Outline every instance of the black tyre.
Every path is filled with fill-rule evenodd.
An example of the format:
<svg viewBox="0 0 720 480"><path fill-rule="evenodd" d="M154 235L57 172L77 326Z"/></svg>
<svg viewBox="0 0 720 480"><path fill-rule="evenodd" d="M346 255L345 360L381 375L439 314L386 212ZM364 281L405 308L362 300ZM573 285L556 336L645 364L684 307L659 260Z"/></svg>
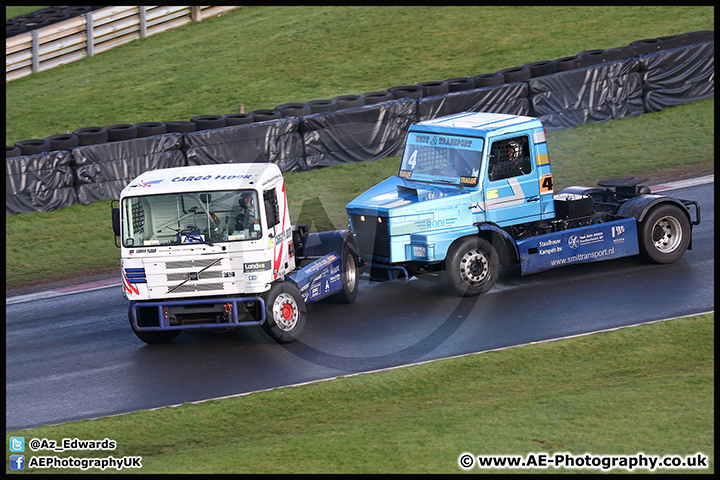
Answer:
<svg viewBox="0 0 720 480"><path fill-rule="evenodd" d="M295 285L289 282L279 282L272 285L271 289L263 295L266 306L266 319L262 327L277 343L288 343L297 339L304 329L306 321L306 306L298 289Z"/></svg>
<svg viewBox="0 0 720 480"><path fill-rule="evenodd" d="M450 249L446 258L443 276L446 282L459 294L465 296L475 296L486 292L492 287L496 280L499 272L499 256L490 242L478 237L467 237L456 242Z"/></svg>
<svg viewBox="0 0 720 480"><path fill-rule="evenodd" d="M137 302L129 302L128 311L128 315L130 326L137 337L144 342L148 344L158 344L167 343L173 340L181 333L180 330L158 331L137 331L133 324L132 309Z"/></svg>
<svg viewBox="0 0 720 480"><path fill-rule="evenodd" d="M17 146L15 145L11 146L7 145L6 148L6 158L10 158L22 156L22 154L21 149Z"/></svg>
<svg viewBox="0 0 720 480"><path fill-rule="evenodd" d="M376 91L374 92L366 92L361 95L363 98L366 105L377 104L394 99L392 93L385 91Z"/></svg>
<svg viewBox="0 0 720 480"><path fill-rule="evenodd" d="M252 114L246 113L233 113L231 114L227 114L223 115L226 121L226 126L231 126L247 124L254 122L254 118Z"/></svg>
<svg viewBox="0 0 720 480"><path fill-rule="evenodd" d="M640 254L642 259L649 262L665 264L674 262L681 258L687 249L691 239L691 227L689 219L679 206L671 204L661 204L652 209L638 227Z"/></svg>
<svg viewBox="0 0 720 480"><path fill-rule="evenodd" d="M346 244L344 249L345 251L342 260L342 290L337 294L337 298L343 303L353 303L357 296L359 285L357 272L358 262L358 257L353 247Z"/></svg>
<svg viewBox="0 0 720 480"><path fill-rule="evenodd" d="M261 109L250 112L253 116L255 122L259 122L278 119L282 117L282 113L277 110L273 109Z"/></svg>
<svg viewBox="0 0 720 480"><path fill-rule="evenodd" d="M545 60L543 61L538 61L530 63L523 65L530 69L532 79L533 78L553 74L557 72L557 63L553 60Z"/></svg>
<svg viewBox="0 0 720 480"><path fill-rule="evenodd" d="M359 95L342 95L334 98L338 107L338 110L350 108L360 107L365 105L364 99Z"/></svg>
<svg viewBox="0 0 720 480"><path fill-rule="evenodd" d="M303 103L289 103L285 104L279 105L274 108L281 113L283 117L296 117L308 115L313 113L310 105Z"/></svg>
<svg viewBox="0 0 720 480"><path fill-rule="evenodd" d="M15 146L19 147L21 151L22 155L30 155L42 153L51 151L51 146L49 141L45 139L31 139L29 140L22 140L15 143Z"/></svg>
<svg viewBox="0 0 720 480"><path fill-rule="evenodd" d="M415 84L422 88L423 92L423 96L427 97L430 96L441 95L449 93L449 87L445 81L429 81L427 82L420 82Z"/></svg>
<svg viewBox="0 0 720 480"><path fill-rule="evenodd" d="M631 42L629 46L635 47L637 52L642 55L647 54L653 53L659 50L663 47L660 39L656 38L650 38L648 39L643 39Z"/></svg>
<svg viewBox="0 0 720 480"><path fill-rule="evenodd" d="M74 131L73 133L78 137L80 146L99 144L104 143L108 141L108 131L103 127L86 127Z"/></svg>
<svg viewBox="0 0 720 480"><path fill-rule="evenodd" d="M526 81L531 78L531 74L530 69L526 66L522 66L520 67L516 67L500 70L497 72L503 74L506 83L513 83Z"/></svg>
<svg viewBox="0 0 720 480"><path fill-rule="evenodd" d="M164 122L167 130L167 132L187 133L196 132L196 123L189 121L167 121L169 122Z"/></svg>
<svg viewBox="0 0 720 480"><path fill-rule="evenodd" d="M167 134L167 127L164 123L160 122L140 122L134 124L137 130L137 137L142 138L157 135Z"/></svg>
<svg viewBox="0 0 720 480"><path fill-rule="evenodd" d="M489 86L500 85L505 82L504 76L497 72L492 73L488 73L475 75L472 77L474 81L476 88L480 88Z"/></svg>
<svg viewBox="0 0 720 480"><path fill-rule="evenodd" d="M338 108L336 101L332 99L326 100L316 100L307 102L306 105L310 106L312 113L318 113L336 111Z"/></svg>
<svg viewBox="0 0 720 480"><path fill-rule="evenodd" d="M469 77L460 77L458 78L453 78L445 80L448 86L448 92L452 92L470 90L475 88L475 82L473 78Z"/></svg>
<svg viewBox="0 0 720 480"><path fill-rule="evenodd" d="M51 146L51 150L60 150L73 148L79 146L79 141L78 137L74 134L57 134L46 137L45 139L49 141Z"/></svg>
<svg viewBox="0 0 720 480"><path fill-rule="evenodd" d="M398 99L404 98L417 99L422 98L423 94L422 88L416 85L408 85L406 86L397 86L389 88L388 90L393 96L393 98Z"/></svg>
<svg viewBox="0 0 720 480"><path fill-rule="evenodd" d="M226 125L225 119L219 115L201 115L190 118L190 121L196 124L196 131L208 130L213 129L225 127Z"/></svg>
<svg viewBox="0 0 720 480"><path fill-rule="evenodd" d="M112 125L106 127L109 142L128 140L137 138L137 128L132 124L119 124L117 125Z"/></svg>
<svg viewBox="0 0 720 480"><path fill-rule="evenodd" d="M577 68L577 61L578 57L575 55L569 56L559 58L555 60L558 72L569 71Z"/></svg>

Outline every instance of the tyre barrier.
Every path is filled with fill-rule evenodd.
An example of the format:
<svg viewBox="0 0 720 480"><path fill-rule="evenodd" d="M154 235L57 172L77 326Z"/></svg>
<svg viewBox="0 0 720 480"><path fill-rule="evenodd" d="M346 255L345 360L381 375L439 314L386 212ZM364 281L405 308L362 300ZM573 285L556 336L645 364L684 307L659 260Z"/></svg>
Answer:
<svg viewBox="0 0 720 480"><path fill-rule="evenodd" d="M495 71L494 73L479 74L472 76L473 80L475 84L475 88L480 88L489 86L500 85L504 83L504 75Z"/></svg>
<svg viewBox="0 0 720 480"><path fill-rule="evenodd" d="M475 83L473 78L467 77L461 77L457 78L446 79L445 82L448 86L448 92L454 92L459 91L470 90L475 88Z"/></svg>
<svg viewBox="0 0 720 480"><path fill-rule="evenodd" d="M502 73L505 80L504 83L508 83L523 82L528 80L532 77L530 69L526 66L519 66L521 67L516 67L499 70L498 73Z"/></svg>
<svg viewBox="0 0 720 480"><path fill-rule="evenodd" d="M415 84L422 88L424 97L439 95L441 95L449 93L449 87L445 81L430 81L426 82L420 82Z"/></svg>
<svg viewBox="0 0 720 480"><path fill-rule="evenodd" d="M199 115L191 118L190 121L196 125L196 131L208 130L217 128L221 128L226 126L226 121L222 116L218 115Z"/></svg>
<svg viewBox="0 0 720 480"><path fill-rule="evenodd" d="M298 117L308 115L312 113L310 105L303 103L287 103L276 106L275 109L281 113L283 117Z"/></svg>
<svg viewBox="0 0 720 480"><path fill-rule="evenodd" d="M103 8L102 6L67 6L65 7L49 7L27 14L18 16L6 21L6 38L49 25L82 15L92 10Z"/></svg>
<svg viewBox="0 0 720 480"><path fill-rule="evenodd" d="M306 103L310 108L312 113L318 113L336 111L338 110L337 102L333 99L329 99L327 100L317 100L306 102Z"/></svg>
<svg viewBox="0 0 720 480"><path fill-rule="evenodd" d="M22 152L21 150L18 146L14 145L10 146L11 145L6 145L6 158L10 158L22 156Z"/></svg>
<svg viewBox="0 0 720 480"><path fill-rule="evenodd" d="M103 127L85 127L74 131L73 133L78 137L80 146L92 145L108 142L108 131Z"/></svg>
<svg viewBox="0 0 720 480"><path fill-rule="evenodd" d="M248 113L233 113L229 114L222 115L224 116L226 122L226 126L231 126L247 124L254 122L254 118L252 114Z"/></svg>
<svg viewBox="0 0 720 480"><path fill-rule="evenodd" d="M343 109L359 107L366 105L363 97L359 95L342 95L333 98L338 106L338 110L343 110Z"/></svg>
<svg viewBox="0 0 720 480"><path fill-rule="evenodd" d="M576 55L561 57L555 60L557 72L560 72L572 70L578 68L577 63L578 57Z"/></svg>
<svg viewBox="0 0 720 480"><path fill-rule="evenodd" d="M128 140L137 138L137 127L133 124L118 124L105 127L107 131L108 139L109 142L117 141Z"/></svg>
<svg viewBox="0 0 720 480"><path fill-rule="evenodd" d="M282 113L275 109L259 109L250 112L253 116L255 122L259 122L273 120L277 119L282 118Z"/></svg>
<svg viewBox="0 0 720 480"><path fill-rule="evenodd" d="M174 132L181 133L190 133L196 131L196 124L191 121L170 121L164 122L168 133Z"/></svg>
<svg viewBox="0 0 720 480"><path fill-rule="evenodd" d="M367 92L360 95L364 98L365 105L371 105L381 103L393 99L393 94L387 91L383 91Z"/></svg>
<svg viewBox="0 0 720 480"><path fill-rule="evenodd" d="M19 147L21 151L22 155L30 155L37 154L50 151L50 142L45 139L31 139L27 140L23 140L15 143L15 146Z"/></svg>
<svg viewBox="0 0 720 480"><path fill-rule="evenodd" d="M159 135L167 133L167 127L164 123L160 122L139 122L134 124L136 128L137 132L137 137L142 138L150 136Z"/></svg>
<svg viewBox="0 0 720 480"><path fill-rule="evenodd" d="M530 68L531 78L535 78L538 77L552 74L557 73L557 63L553 60L546 60L542 61L538 61L529 63L523 66Z"/></svg>
<svg viewBox="0 0 720 480"><path fill-rule="evenodd" d="M67 133L69 134L55 134L44 138L50 142L51 151L68 149L73 148L79 146L79 140L76 134Z"/></svg>
<svg viewBox="0 0 720 480"><path fill-rule="evenodd" d="M395 99L405 98L416 99L422 98L423 94L422 88L416 85L408 85L404 86L397 86L389 88L387 91L391 93Z"/></svg>

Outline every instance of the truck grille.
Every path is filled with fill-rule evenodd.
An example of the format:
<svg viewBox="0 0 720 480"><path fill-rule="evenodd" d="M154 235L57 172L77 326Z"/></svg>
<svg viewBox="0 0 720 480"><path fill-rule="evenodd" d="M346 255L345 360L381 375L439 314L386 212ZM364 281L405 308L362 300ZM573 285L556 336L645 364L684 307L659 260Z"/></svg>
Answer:
<svg viewBox="0 0 720 480"><path fill-rule="evenodd" d="M195 268L200 269L204 268L216 261L216 259L204 259L202 260L193 260L175 261L171 261L165 262L165 269L191 269Z"/></svg>
<svg viewBox="0 0 720 480"><path fill-rule="evenodd" d="M370 255L389 259L390 255L389 232L388 218L366 215L359 215L353 214L351 216L361 256L362 255ZM360 218L364 216L364 221Z"/></svg>
<svg viewBox="0 0 720 480"><path fill-rule="evenodd" d="M216 290L223 290L223 284L221 283L202 284L194 283L187 283L174 289L171 293L179 293L202 292L206 292ZM173 289L170 286L169 289Z"/></svg>
<svg viewBox="0 0 720 480"><path fill-rule="evenodd" d="M198 274L198 280L215 279L222 278L223 275L221 271L206 270ZM166 279L168 282L181 281L188 279L188 275L187 271L182 273L170 273L166 274Z"/></svg>

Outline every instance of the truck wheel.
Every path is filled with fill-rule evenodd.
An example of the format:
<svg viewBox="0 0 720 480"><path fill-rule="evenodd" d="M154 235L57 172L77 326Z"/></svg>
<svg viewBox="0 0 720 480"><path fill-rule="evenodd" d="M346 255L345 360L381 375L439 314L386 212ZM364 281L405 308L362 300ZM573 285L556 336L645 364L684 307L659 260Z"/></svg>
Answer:
<svg viewBox="0 0 720 480"><path fill-rule="evenodd" d="M478 237L469 237L460 241L450 249L446 258L446 267L443 272L446 282L462 295L467 296L474 296L487 292L496 281L499 270L499 257L494 247L487 241Z"/></svg>
<svg viewBox="0 0 720 480"><path fill-rule="evenodd" d="M266 320L261 327L275 340L279 343L289 343L298 338L304 328L306 320L306 306L298 289L294 284L287 282L280 282L272 285L271 289L263 295L266 306Z"/></svg>
<svg viewBox="0 0 720 480"><path fill-rule="evenodd" d="M645 219L639 226L639 243L640 255L644 260L655 263L671 263L677 261L686 251L690 241L691 229L689 220L679 207L671 204L665 204L652 209L648 214Z"/></svg>
<svg viewBox="0 0 720 480"><path fill-rule="evenodd" d="M129 323L134 332L139 339L148 344L156 344L167 343L173 340L180 334L180 330L158 331L140 331L136 330L133 324L132 313L132 307L136 302L130 302L129 304L128 311Z"/></svg>
<svg viewBox="0 0 720 480"><path fill-rule="evenodd" d="M357 273L358 259L357 255L352 248L346 247L342 267L342 288L340 292L338 292L338 297L342 303L353 303L357 296L359 286L358 282Z"/></svg>

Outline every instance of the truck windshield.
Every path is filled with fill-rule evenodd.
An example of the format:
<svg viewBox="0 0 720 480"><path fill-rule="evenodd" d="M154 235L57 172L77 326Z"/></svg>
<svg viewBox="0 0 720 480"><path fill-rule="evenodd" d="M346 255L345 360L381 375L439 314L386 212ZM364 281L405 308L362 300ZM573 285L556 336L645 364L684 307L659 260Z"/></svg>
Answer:
<svg viewBox="0 0 720 480"><path fill-rule="evenodd" d="M231 191L192 192L131 197L124 198L122 202L122 238L124 247L160 246L228 241L240 241L258 239L262 235L258 212L258 204L257 193L253 190L235 190Z"/></svg>
<svg viewBox="0 0 720 480"><path fill-rule="evenodd" d="M484 140L480 138L429 133L409 132L408 137L398 177L421 181L470 186L477 186Z"/></svg>

